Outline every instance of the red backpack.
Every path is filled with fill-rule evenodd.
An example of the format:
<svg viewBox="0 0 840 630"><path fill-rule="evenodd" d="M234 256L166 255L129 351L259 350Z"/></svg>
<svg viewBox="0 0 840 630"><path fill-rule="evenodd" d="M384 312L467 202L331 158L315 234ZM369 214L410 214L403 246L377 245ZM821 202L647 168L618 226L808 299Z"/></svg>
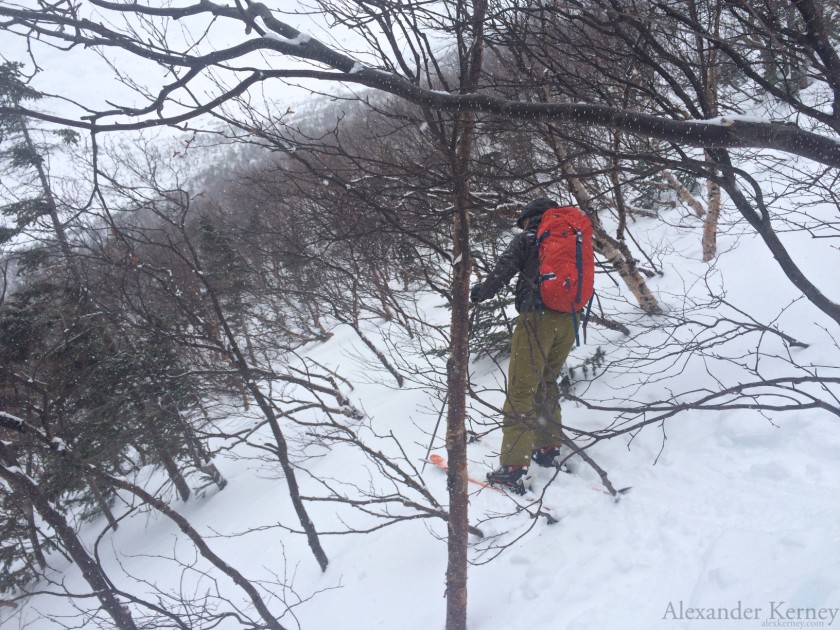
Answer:
<svg viewBox="0 0 840 630"><path fill-rule="evenodd" d="M573 314L583 309L592 298L594 293L594 270L593 231L591 221L585 213L573 206L548 209L543 214L538 231L540 296L545 306L550 309Z"/></svg>

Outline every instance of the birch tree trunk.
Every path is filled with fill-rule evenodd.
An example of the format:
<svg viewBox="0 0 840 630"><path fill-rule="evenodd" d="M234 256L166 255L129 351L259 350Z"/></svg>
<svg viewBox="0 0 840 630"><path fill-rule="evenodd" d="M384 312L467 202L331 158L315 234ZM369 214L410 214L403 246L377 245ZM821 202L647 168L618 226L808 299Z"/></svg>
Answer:
<svg viewBox="0 0 840 630"><path fill-rule="evenodd" d="M719 185L714 179L710 178L706 181L707 187L707 213L704 225L702 240L703 260L707 262L711 261L717 255L717 240L716 242L721 205L721 190ZM713 174L716 174L717 170L713 162L707 152L707 162L713 170Z"/></svg>
<svg viewBox="0 0 840 630"><path fill-rule="evenodd" d="M684 203L690 207L698 218L703 218L706 214L706 210L703 206L679 180L669 171L664 171L663 175L667 183L678 195L680 201Z"/></svg>
<svg viewBox="0 0 840 630"><path fill-rule="evenodd" d="M645 277L639 270L629 249L623 242L613 238L608 234L597 216L590 212L589 216L592 221L594 246L595 251L609 262L633 295L645 313L653 315L663 313L656 298L647 286ZM557 141L556 137L551 133L551 141L552 149L563 173L569 181L574 197L581 208L591 208L591 198L568 160L564 149Z"/></svg>
<svg viewBox="0 0 840 630"><path fill-rule="evenodd" d="M707 212L705 216L703 233L701 242L704 262L711 261L717 254L717 235L721 204L721 189L716 180L719 171L711 153L707 150L704 157L710 173L706 181L707 194ZM718 64L719 52L717 48L709 45L703 38L696 37L697 56L702 66L704 112L710 119L719 116L719 69ZM720 28L722 8L722 3L718 0L712 7L710 30L716 37L720 37ZM693 19L699 20L697 4L693 2L690 7Z"/></svg>

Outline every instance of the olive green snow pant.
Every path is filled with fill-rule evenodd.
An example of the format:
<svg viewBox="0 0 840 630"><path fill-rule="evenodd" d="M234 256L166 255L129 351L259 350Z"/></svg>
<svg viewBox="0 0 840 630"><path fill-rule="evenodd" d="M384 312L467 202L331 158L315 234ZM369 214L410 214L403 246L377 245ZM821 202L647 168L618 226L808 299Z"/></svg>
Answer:
<svg viewBox="0 0 840 630"><path fill-rule="evenodd" d="M544 309L539 311L523 312L517 318L513 334L507 386L507 396L503 408L503 436L500 458L501 465L530 465L532 449L561 444L562 440L561 413L559 403L559 391L557 382L562 367L575 341L574 321L571 314Z"/></svg>

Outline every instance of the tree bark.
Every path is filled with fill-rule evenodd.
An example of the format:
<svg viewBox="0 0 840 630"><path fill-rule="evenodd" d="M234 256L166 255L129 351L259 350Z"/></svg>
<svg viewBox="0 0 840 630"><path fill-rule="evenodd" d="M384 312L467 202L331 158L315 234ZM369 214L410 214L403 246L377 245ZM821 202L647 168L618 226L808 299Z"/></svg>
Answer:
<svg viewBox="0 0 840 630"><path fill-rule="evenodd" d="M706 210L702 205L678 179L669 171L664 171L663 175L671 188L677 193L680 200L691 208L697 217L701 218L706 214Z"/></svg>
<svg viewBox="0 0 840 630"><path fill-rule="evenodd" d="M65 263L78 289L82 284L81 274L78 269L63 225L60 219L58 205L42 160L38 159L33 163L43 192L54 234L58 243ZM41 157L31 136L26 120L22 117L21 123L22 131L27 148L32 154Z"/></svg>
<svg viewBox="0 0 840 630"><path fill-rule="evenodd" d="M32 547L32 552L40 569L43 570L47 568L47 564L40 541L35 521L33 504L29 503L22 503L22 509L24 510L27 523L28 536Z"/></svg>
<svg viewBox="0 0 840 630"><path fill-rule="evenodd" d="M454 239L453 256L458 261L454 267L452 279L452 303L450 355L447 365L447 387L448 395L446 445L449 465L447 482L450 502L448 528L448 561L446 587L447 605L446 630L466 630L468 525L468 480L466 450L466 401L469 366L469 290L470 272L469 221L467 209L469 203L468 186L464 182L456 187L456 211L453 228Z"/></svg>
<svg viewBox="0 0 840 630"><path fill-rule="evenodd" d="M253 381L249 378L249 388L257 403L268 422L274 436L277 447L276 452L278 460L285 475L292 503L309 545L322 571L326 571L329 561L322 547L316 530L307 512L302 498L294 469L289 458L287 443L281 429L277 418L269 402Z"/></svg>
<svg viewBox="0 0 840 630"><path fill-rule="evenodd" d="M475 130L475 114L466 112L458 115L456 122L456 143L452 162L454 182L454 202L451 299L450 354L447 364L447 389L448 397L446 443L449 464L447 482L449 492L448 555L446 582L446 630L467 630L467 593L469 521L468 479L466 447L466 404L469 368L469 287L472 267L469 218L472 205L470 194L470 177ZM461 91L469 94L477 89L483 61L484 46L483 25L487 7L486 0L475 0L472 16L467 15L467 2L461 3L462 17L469 20L467 36L461 40Z"/></svg>
<svg viewBox="0 0 840 630"><path fill-rule="evenodd" d="M708 263L717 255L717 235L721 204L721 196L720 187L716 180L718 170L711 153L707 149L704 156L710 172L706 179L707 194L707 213L705 217L702 240L703 260ZM695 47L702 66L703 94L703 109L707 117L712 118L719 116L719 84L720 68L718 60L720 51L713 46L709 46L705 40L697 34ZM711 29L716 38L720 36L722 4L719 0L713 6ZM699 23L699 13L696 3L691 3L692 19Z"/></svg>
<svg viewBox="0 0 840 630"><path fill-rule="evenodd" d="M595 250L609 262L637 301L644 312L650 315L662 314L662 310L655 295L650 291L644 276L638 269L627 247L609 236L599 221L593 221L593 228Z"/></svg>
<svg viewBox="0 0 840 630"><path fill-rule="evenodd" d="M374 343L363 333L357 321L349 324L363 342L376 356L379 361L394 378L397 384L401 389L404 385L404 378L396 368L388 360L382 351L378 349Z"/></svg>
<svg viewBox="0 0 840 630"><path fill-rule="evenodd" d="M118 523L111 509L96 480L88 475L85 475L85 479L95 498L100 509L106 518L111 528L116 531L118 527Z"/></svg>
<svg viewBox="0 0 840 630"><path fill-rule="evenodd" d="M719 184L711 178L707 180L707 214L705 220L702 240L703 260L708 262L715 258L717 254L717 236L719 219L721 207L721 190ZM717 170L712 161L708 160L710 168L714 169L713 174Z"/></svg>
<svg viewBox="0 0 840 630"><path fill-rule="evenodd" d="M161 463L174 485L182 501L187 502L190 496L191 491L176 462L165 444L155 433L154 427L151 429L152 436L151 439Z"/></svg>

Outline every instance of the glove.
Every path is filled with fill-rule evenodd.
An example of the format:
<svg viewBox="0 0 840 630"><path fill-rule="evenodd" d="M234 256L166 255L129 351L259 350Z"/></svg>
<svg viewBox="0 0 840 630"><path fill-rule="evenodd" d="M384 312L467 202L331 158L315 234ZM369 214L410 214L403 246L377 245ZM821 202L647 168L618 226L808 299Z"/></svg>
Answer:
<svg viewBox="0 0 840 630"><path fill-rule="evenodd" d="M477 283L471 288L470 295L470 301L477 304L477 303L481 302L480 294L482 286L481 283Z"/></svg>

